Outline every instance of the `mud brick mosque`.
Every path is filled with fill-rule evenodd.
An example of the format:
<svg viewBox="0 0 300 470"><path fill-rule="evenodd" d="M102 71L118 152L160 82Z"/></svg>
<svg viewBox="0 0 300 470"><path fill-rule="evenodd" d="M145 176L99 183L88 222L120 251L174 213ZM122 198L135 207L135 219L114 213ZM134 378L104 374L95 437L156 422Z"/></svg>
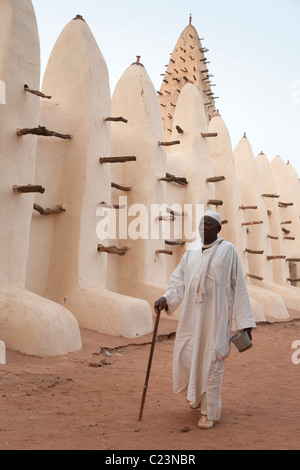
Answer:
<svg viewBox="0 0 300 470"><path fill-rule="evenodd" d="M293 166L277 156L271 160L263 152L255 156L245 132L234 150L226 124L218 108L206 53L192 19L180 35L165 71L160 90L155 89L140 56L127 67L112 93L109 84L109 72L100 48L84 18L78 15L67 24L58 38L50 56L40 87L40 46L36 18L31 0L1 0L2 26L0 33L0 72L2 101L0 105L0 338L8 348L30 355L55 356L78 350L82 347L80 328L87 328L106 334L131 338L149 333L153 327L153 302L165 292L169 278L192 239L186 236L187 228L198 227L198 214L185 208L201 207L219 212L222 219L222 236L236 246L241 260L256 322L277 322L300 318L300 190L299 177ZM101 239L103 221L111 220L114 230ZM164 213L153 214L152 207L164 207ZM160 236L149 236L150 225ZM145 208L143 218L136 210L137 206ZM179 318L180 310L172 318Z"/></svg>

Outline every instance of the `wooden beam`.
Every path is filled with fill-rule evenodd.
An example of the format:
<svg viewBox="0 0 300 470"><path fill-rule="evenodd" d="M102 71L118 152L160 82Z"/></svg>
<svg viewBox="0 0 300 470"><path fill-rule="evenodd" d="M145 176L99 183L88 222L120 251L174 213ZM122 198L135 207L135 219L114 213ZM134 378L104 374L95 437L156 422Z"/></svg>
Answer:
<svg viewBox="0 0 300 470"><path fill-rule="evenodd" d="M176 220L174 216L174 215L167 216L163 216L161 215L157 217L156 220L161 221L169 221L167 220L174 222L172 221Z"/></svg>
<svg viewBox="0 0 300 470"><path fill-rule="evenodd" d="M103 120L105 122L111 121L114 122L121 122L128 123L128 120L122 117L104 117Z"/></svg>
<svg viewBox="0 0 300 470"><path fill-rule="evenodd" d="M130 249L130 248L126 246L121 248L115 247L117 246L104 247L103 245L99 244L98 247L98 252L106 253L110 254L114 254L120 256L125 256L126 254Z"/></svg>
<svg viewBox="0 0 300 470"><path fill-rule="evenodd" d="M120 206L122 205L110 204L109 204L104 201L102 202L98 205L105 208L114 209L122 209L126 208L126 205Z"/></svg>
<svg viewBox="0 0 300 470"><path fill-rule="evenodd" d="M101 157L99 161L100 161L101 164L106 163L122 163L135 161L138 159L134 156L124 156L120 157Z"/></svg>
<svg viewBox="0 0 300 470"><path fill-rule="evenodd" d="M39 91L37 91L30 89L28 85L26 84L25 83L24 88L25 91L38 96L44 98L49 99L53 98L50 96L46 96L46 95Z"/></svg>
<svg viewBox="0 0 300 470"><path fill-rule="evenodd" d="M270 261L272 260L283 259L285 260L286 258L286 256L282 255L276 255L272 256L267 256L267 260Z"/></svg>
<svg viewBox="0 0 300 470"><path fill-rule="evenodd" d="M260 255L264 254L264 251L252 250L251 250L247 248L245 249L245 253L254 254L260 254Z"/></svg>
<svg viewBox="0 0 300 470"><path fill-rule="evenodd" d="M175 211L170 208L167 208L167 212L171 214L173 216L178 217L176 216L181 217L185 217L187 214L187 212L179 212Z"/></svg>
<svg viewBox="0 0 300 470"><path fill-rule="evenodd" d="M209 205L221 206L223 205L223 201L221 200L208 200L207 203Z"/></svg>
<svg viewBox="0 0 300 470"><path fill-rule="evenodd" d="M16 185L12 188L15 192L24 193L37 193L44 194L45 190L46 189L39 185L34 185L20 186Z"/></svg>
<svg viewBox="0 0 300 470"><path fill-rule="evenodd" d="M243 205L239 207L241 210L254 210L258 209L258 206L243 206Z"/></svg>
<svg viewBox="0 0 300 470"><path fill-rule="evenodd" d="M122 186L112 182L111 185L111 187L122 191L127 192L131 191L133 188L134 187L130 187Z"/></svg>
<svg viewBox="0 0 300 470"><path fill-rule="evenodd" d="M173 255L173 251L169 250L156 250L156 254L164 254L172 256Z"/></svg>
<svg viewBox="0 0 300 470"><path fill-rule="evenodd" d="M169 173L166 173L166 177L162 178L159 178L159 181L173 182L183 186L188 185L188 181L183 177L176 177L176 176Z"/></svg>
<svg viewBox="0 0 300 470"><path fill-rule="evenodd" d="M211 177L206 179L206 183L214 183L224 181L226 178L223 176L218 176L220 177L216 176L218 177Z"/></svg>
<svg viewBox="0 0 300 470"><path fill-rule="evenodd" d="M58 205L53 209L45 208L47 209L42 208L42 207L35 203L34 202L33 208L43 216L46 216L59 214L65 212L65 210L63 207L63 205Z"/></svg>
<svg viewBox="0 0 300 470"><path fill-rule="evenodd" d="M284 208L295 205L292 203L288 203L278 202L278 206L281 208Z"/></svg>
<svg viewBox="0 0 300 470"><path fill-rule="evenodd" d="M184 241L173 241L165 240L165 244L167 245L174 246L183 246L187 243Z"/></svg>
<svg viewBox="0 0 300 470"><path fill-rule="evenodd" d="M42 126L38 126L37 128L29 128L17 129L17 135L19 136L30 135L28 134L34 135L52 137L56 137L67 140L68 139L72 139L73 137L72 135L68 134L62 134L52 131L47 130L46 127Z"/></svg>
<svg viewBox="0 0 300 470"><path fill-rule="evenodd" d="M262 194L262 197L271 198L279 198L280 196L276 194Z"/></svg>
<svg viewBox="0 0 300 470"><path fill-rule="evenodd" d="M257 279L255 280L263 281L264 278L256 275L250 274L248 273L246 276L252 279Z"/></svg>
<svg viewBox="0 0 300 470"><path fill-rule="evenodd" d="M242 223L242 226L256 225L263 224L263 221L254 221L252 222L246 222Z"/></svg>
<svg viewBox="0 0 300 470"><path fill-rule="evenodd" d="M218 136L218 133L201 133L201 135L203 138L207 138L216 137Z"/></svg>
<svg viewBox="0 0 300 470"><path fill-rule="evenodd" d="M180 141L164 142L160 142L159 140L158 145L161 146L168 146L179 145L180 143Z"/></svg>

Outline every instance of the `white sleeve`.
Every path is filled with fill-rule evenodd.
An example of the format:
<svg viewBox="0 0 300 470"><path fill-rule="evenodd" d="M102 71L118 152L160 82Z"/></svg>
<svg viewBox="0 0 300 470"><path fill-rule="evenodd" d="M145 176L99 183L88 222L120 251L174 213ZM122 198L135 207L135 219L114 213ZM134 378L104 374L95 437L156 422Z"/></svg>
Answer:
<svg viewBox="0 0 300 470"><path fill-rule="evenodd" d="M182 258L179 264L172 274L169 281L168 285L168 289L164 296L167 301L169 309L167 314L172 315L182 302L184 296L185 288L185 267L186 265L187 251Z"/></svg>
<svg viewBox="0 0 300 470"><path fill-rule="evenodd" d="M235 292L234 313L236 325L237 330L241 330L247 328L256 328L256 325L252 310L247 287L240 261L236 253L236 258L235 281L236 285L235 288Z"/></svg>

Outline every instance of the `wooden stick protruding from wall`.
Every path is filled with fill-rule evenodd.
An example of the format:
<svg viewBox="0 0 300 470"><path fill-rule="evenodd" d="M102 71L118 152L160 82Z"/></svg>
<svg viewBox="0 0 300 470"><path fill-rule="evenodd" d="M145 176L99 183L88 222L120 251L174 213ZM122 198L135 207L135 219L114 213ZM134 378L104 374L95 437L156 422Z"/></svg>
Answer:
<svg viewBox="0 0 300 470"><path fill-rule="evenodd" d="M187 212L178 212L168 207L166 210L168 210L166 211L172 215L172 216L177 217L183 217L187 216Z"/></svg>
<svg viewBox="0 0 300 470"><path fill-rule="evenodd" d="M106 201L103 201L98 205L104 208L113 209L124 209L127 207L124 205L111 204L104 202Z"/></svg>
<svg viewBox="0 0 300 470"><path fill-rule="evenodd" d="M127 246L120 248L119 248L115 246L105 247L101 244L99 244L98 247L98 252L112 254L120 256L125 256L126 254L126 253L131 249Z"/></svg>
<svg viewBox="0 0 300 470"><path fill-rule="evenodd" d="M178 145L182 142L178 141L164 142L159 141L158 144L158 146L169 146Z"/></svg>
<svg viewBox="0 0 300 470"><path fill-rule="evenodd" d="M39 185L33 185L21 186L15 185L13 188L14 191L20 193L37 193L44 194L45 190L46 189Z"/></svg>
<svg viewBox="0 0 300 470"><path fill-rule="evenodd" d="M247 273L249 274L245 275L251 279L260 280L258 281L263 281L264 278L256 275L251 274Z"/></svg>
<svg viewBox="0 0 300 470"><path fill-rule="evenodd" d="M133 187L128 187L120 185L117 184L112 182L111 185L111 187L117 189L121 191L128 192L132 191Z"/></svg>
<svg viewBox="0 0 300 470"><path fill-rule="evenodd" d="M279 198L280 196L276 194L262 194L262 197L269 198Z"/></svg>
<svg viewBox="0 0 300 470"><path fill-rule="evenodd" d="M174 222L176 219L174 215L170 214L169 216L165 216L161 215L157 216L156 220L161 221L169 221Z"/></svg>
<svg viewBox="0 0 300 470"><path fill-rule="evenodd" d="M34 135L50 137L56 137L67 140L68 139L72 139L73 137L72 135L68 134L62 134L52 131L47 130L46 127L42 126L38 126L37 128L29 128L17 129L17 135L19 136L30 135L28 134Z"/></svg>
<svg viewBox="0 0 300 470"><path fill-rule="evenodd" d="M206 183L214 183L224 181L226 178L223 176L219 176L215 177L211 177L206 179Z"/></svg>
<svg viewBox="0 0 300 470"><path fill-rule="evenodd" d="M166 177L162 178L159 178L159 181L173 182L183 186L188 185L188 181L183 177L176 177L176 176L169 173L166 173Z"/></svg>
<svg viewBox="0 0 300 470"><path fill-rule="evenodd" d="M239 207L239 209L244 210L257 210L258 208L258 206L243 206L243 205Z"/></svg>
<svg viewBox="0 0 300 470"><path fill-rule="evenodd" d="M223 201L221 200L208 200L207 203L207 205L221 206L223 205Z"/></svg>
<svg viewBox="0 0 300 470"><path fill-rule="evenodd" d="M101 157L99 160L101 164L108 163L123 163L135 161L138 159L134 156L122 156L120 157Z"/></svg>
<svg viewBox="0 0 300 470"><path fill-rule="evenodd" d="M169 250L156 250L156 254L165 254L171 256L173 255L173 251Z"/></svg>
<svg viewBox="0 0 300 470"><path fill-rule="evenodd" d="M26 83L24 86L24 90L29 93L33 94L46 99L51 99L52 97L53 96L48 96L39 91L34 90L30 89L28 85Z"/></svg>
<svg viewBox="0 0 300 470"><path fill-rule="evenodd" d="M128 120L122 117L104 117L103 120L105 122L110 122L108 121L115 122L121 122L128 123Z"/></svg>
<svg viewBox="0 0 300 470"><path fill-rule="evenodd" d="M177 132L181 134L185 133L184 132L184 131L178 124L176 127Z"/></svg>
<svg viewBox="0 0 300 470"><path fill-rule="evenodd" d="M288 203L278 202L278 206L281 208L286 208L290 206L292 206L295 204L293 203Z"/></svg>
<svg viewBox="0 0 300 470"><path fill-rule="evenodd" d="M251 222L246 222L242 223L242 226L256 225L263 224L263 221L253 221Z"/></svg>
<svg viewBox="0 0 300 470"><path fill-rule="evenodd" d="M257 254L261 255L265 253L264 252L262 249L262 251L256 250L251 250L247 248L245 249L245 253L253 254Z"/></svg>
<svg viewBox="0 0 300 470"><path fill-rule="evenodd" d="M203 138L207 138L216 137L218 136L218 133L201 133L201 135Z"/></svg>
<svg viewBox="0 0 300 470"><path fill-rule="evenodd" d="M183 246L187 243L184 241L180 241L182 240L176 241L165 240L165 244L171 246Z"/></svg>
<svg viewBox="0 0 300 470"><path fill-rule="evenodd" d="M64 205L58 205L53 209L47 208L45 209L38 205L35 202L33 208L43 216L47 216L54 215L62 213L66 211L63 206Z"/></svg>

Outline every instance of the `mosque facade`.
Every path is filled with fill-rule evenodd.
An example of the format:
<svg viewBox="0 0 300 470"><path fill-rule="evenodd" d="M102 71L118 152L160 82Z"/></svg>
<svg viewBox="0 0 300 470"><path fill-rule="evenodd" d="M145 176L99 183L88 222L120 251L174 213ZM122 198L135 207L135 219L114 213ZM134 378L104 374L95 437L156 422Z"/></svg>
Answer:
<svg viewBox="0 0 300 470"><path fill-rule="evenodd" d="M169 277L190 243L198 236L197 228L201 214L207 209L216 210L222 217L222 236L235 245L240 257L256 322L276 322L300 318L300 280L300 197L299 178L294 168L277 156L271 161L262 153L255 157L246 133L233 150L228 129L218 109L205 49L190 16L189 24L180 35L165 71L160 90L156 91L140 56L127 68L111 94L106 62L88 24L79 14L67 24L58 38L50 56L40 89L40 49L37 22L31 0L2 0L3 27L0 33L0 165L1 171L0 194L0 339L10 348L30 355L53 356L81 349L80 328L87 328L106 334L131 338L147 334L153 330L153 302L165 292ZM172 318L179 319L180 308Z"/></svg>

